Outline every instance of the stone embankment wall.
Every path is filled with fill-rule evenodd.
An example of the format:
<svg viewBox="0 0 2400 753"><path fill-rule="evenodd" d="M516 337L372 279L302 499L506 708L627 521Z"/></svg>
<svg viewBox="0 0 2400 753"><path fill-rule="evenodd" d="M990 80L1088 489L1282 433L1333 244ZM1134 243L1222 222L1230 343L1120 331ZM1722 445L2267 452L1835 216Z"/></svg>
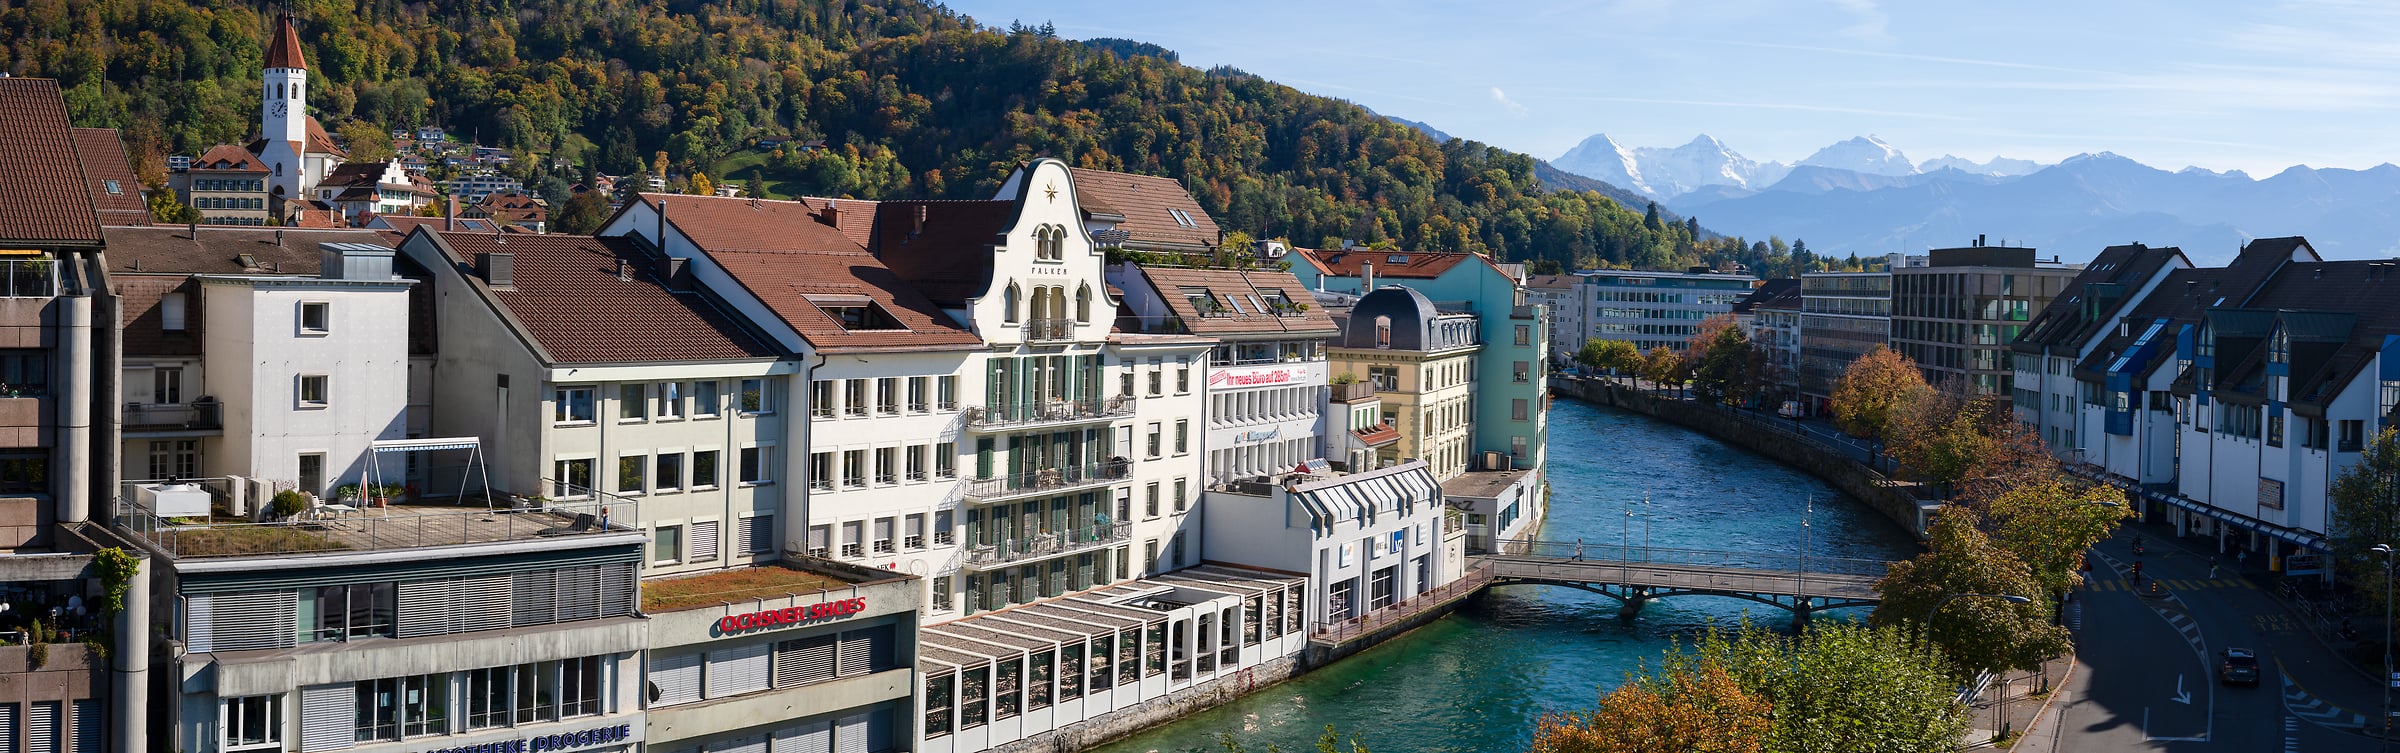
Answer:
<svg viewBox="0 0 2400 753"><path fill-rule="evenodd" d="M1660 398L1633 388L1597 380L1553 377L1550 382L1554 394L1635 412L1707 434L1721 441L1759 453L1809 473L1888 518L1923 541L1927 521L1913 492L1913 485L1893 481L1850 458L1803 435L1773 424L1774 418L1756 419L1689 401Z"/></svg>

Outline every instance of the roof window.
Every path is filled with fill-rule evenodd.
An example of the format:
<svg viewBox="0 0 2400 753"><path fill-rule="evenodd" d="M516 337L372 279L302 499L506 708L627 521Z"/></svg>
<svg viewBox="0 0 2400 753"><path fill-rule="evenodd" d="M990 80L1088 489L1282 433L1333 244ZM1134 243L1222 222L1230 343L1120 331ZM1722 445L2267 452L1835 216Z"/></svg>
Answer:
<svg viewBox="0 0 2400 753"><path fill-rule="evenodd" d="M879 331L904 330L908 329L880 305L863 297L846 296L837 298L811 298L811 303L842 326L847 331Z"/></svg>
<svg viewBox="0 0 2400 753"><path fill-rule="evenodd" d="M1405 264L1409 262L1409 257L1405 254L1393 254L1387 256L1387 263L1398 264Z"/></svg>

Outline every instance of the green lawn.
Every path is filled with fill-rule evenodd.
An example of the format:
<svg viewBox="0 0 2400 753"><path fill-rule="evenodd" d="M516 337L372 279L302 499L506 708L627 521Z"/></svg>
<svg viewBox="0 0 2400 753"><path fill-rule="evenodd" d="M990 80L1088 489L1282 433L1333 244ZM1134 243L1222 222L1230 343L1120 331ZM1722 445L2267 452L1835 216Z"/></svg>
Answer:
<svg viewBox="0 0 2400 753"><path fill-rule="evenodd" d="M762 169L765 195L757 198L786 199L800 194L802 189L796 173L770 165L771 153L752 149L745 149L715 162L706 172L711 180L720 185L745 185L752 169Z"/></svg>

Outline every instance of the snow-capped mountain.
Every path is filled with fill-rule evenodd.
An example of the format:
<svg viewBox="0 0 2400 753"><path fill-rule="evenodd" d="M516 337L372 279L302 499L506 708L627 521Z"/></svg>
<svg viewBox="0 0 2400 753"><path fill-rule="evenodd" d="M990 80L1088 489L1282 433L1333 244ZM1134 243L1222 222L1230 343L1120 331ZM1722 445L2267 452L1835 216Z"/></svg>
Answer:
<svg viewBox="0 0 2400 753"><path fill-rule="evenodd" d="M2046 166L2034 161L1996 156L1986 162L1978 163L1968 159L1946 154L1941 157L1927 160L1917 166L1917 172L1929 173L1944 169L1954 169L1965 173L2005 177L2010 177L2031 174Z"/></svg>
<svg viewBox="0 0 2400 753"><path fill-rule="evenodd" d="M1673 198L1707 186L1762 187L1781 179L1790 167L1776 162L1761 163L1744 157L1713 137L1703 134L1681 146L1669 148L1644 147L1627 148L1604 134L1594 134L1551 163L1562 170L1626 187L1655 199Z"/></svg>
<svg viewBox="0 0 2400 753"><path fill-rule="evenodd" d="M1823 148L1798 164L1851 171L1865 174L1894 176L1916 174L1917 170L1914 164L1896 148L1873 135L1848 139Z"/></svg>

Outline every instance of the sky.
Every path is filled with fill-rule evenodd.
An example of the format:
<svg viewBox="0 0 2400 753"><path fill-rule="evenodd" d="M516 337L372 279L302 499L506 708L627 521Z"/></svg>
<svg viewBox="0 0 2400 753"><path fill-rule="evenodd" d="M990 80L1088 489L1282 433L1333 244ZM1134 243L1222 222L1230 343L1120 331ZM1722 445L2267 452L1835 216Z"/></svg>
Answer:
<svg viewBox="0 0 2400 753"><path fill-rule="evenodd" d="M2295 164L2366 169L2400 155L2400 2L2369 0L2117 0L1982 2L1959 0L1561 0L1410 1L1224 0L1205 2L947 0L949 6L987 25L1052 22L1064 38L1123 37L1164 45L1193 67L1229 65L1311 93L1341 98L1457 135L1552 160L1596 132L1629 146L1678 146L1706 132L1752 160L1794 162L1833 142L1860 135L1877 135L1919 162L1948 153L1982 162L1996 155L2051 162L2083 152L2112 152L2161 168L2241 169L2260 179Z"/></svg>

